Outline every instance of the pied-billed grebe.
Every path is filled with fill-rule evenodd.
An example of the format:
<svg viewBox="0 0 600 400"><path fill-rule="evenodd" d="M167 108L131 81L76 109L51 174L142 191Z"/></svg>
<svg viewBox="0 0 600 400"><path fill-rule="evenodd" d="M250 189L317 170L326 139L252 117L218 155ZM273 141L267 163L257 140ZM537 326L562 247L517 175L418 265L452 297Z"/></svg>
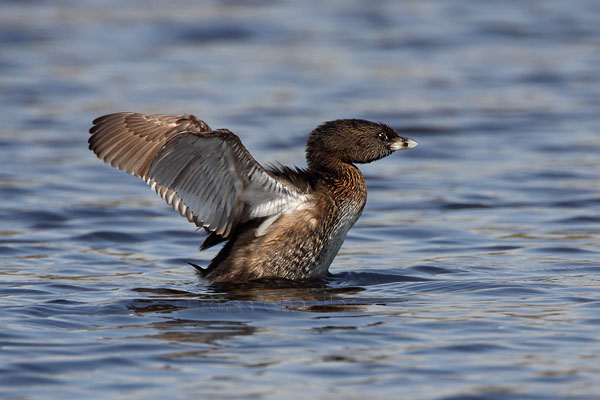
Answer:
<svg viewBox="0 0 600 400"><path fill-rule="evenodd" d="M342 244L348 231L360 216L366 201L366 186L364 177L354 163L368 163L389 155L395 151L417 147L416 141L401 137L389 126L360 119L341 119L324 123L310 133L306 149L307 169L280 167L263 168L250 154L235 134L225 129L213 130L196 116L148 115L128 112L105 115L94 120L88 146L99 158L113 166L143 179L180 214L210 233L200 247L205 249L224 241L228 241L206 269L197 268L209 282L237 282L265 278L303 280L323 277Z"/></svg>

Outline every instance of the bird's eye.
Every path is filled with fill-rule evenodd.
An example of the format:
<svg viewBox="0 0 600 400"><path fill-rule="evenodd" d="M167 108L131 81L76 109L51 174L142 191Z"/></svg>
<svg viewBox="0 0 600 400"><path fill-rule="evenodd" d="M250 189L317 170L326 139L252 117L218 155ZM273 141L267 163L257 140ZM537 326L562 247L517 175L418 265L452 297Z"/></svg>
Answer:
<svg viewBox="0 0 600 400"><path fill-rule="evenodd" d="M387 135L386 135L383 133L379 133L377 136L378 139L382 141L387 141L388 139Z"/></svg>

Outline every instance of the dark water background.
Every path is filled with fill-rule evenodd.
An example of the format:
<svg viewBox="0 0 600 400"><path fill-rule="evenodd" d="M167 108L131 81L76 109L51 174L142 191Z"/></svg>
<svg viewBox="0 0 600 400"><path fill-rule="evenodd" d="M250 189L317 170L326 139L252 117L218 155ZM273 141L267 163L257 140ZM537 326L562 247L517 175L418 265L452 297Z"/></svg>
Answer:
<svg viewBox="0 0 600 400"><path fill-rule="evenodd" d="M0 3L0 398L186 398L304 398L507 399L600 399L600 2L596 1L306 1L171 1L13 0ZM87 130L94 117L116 111L195 113L214 127L227 127L236 132L259 161L302 165L305 135L320 122L345 116L382 120L420 142L420 147L363 167L369 186L368 206L332 265L333 279L312 287L208 286L198 279L185 261L207 264L214 252L196 252L202 236L138 180L101 163L87 149Z"/></svg>

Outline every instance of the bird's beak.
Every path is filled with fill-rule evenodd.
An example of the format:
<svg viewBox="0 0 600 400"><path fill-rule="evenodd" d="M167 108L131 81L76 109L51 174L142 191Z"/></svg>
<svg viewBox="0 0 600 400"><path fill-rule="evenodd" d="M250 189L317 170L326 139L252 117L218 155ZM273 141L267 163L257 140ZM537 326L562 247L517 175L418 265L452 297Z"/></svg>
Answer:
<svg viewBox="0 0 600 400"><path fill-rule="evenodd" d="M413 140L408 138L398 137L392 142L390 146L391 150L395 151L399 150L410 149L414 148L418 146L417 142Z"/></svg>

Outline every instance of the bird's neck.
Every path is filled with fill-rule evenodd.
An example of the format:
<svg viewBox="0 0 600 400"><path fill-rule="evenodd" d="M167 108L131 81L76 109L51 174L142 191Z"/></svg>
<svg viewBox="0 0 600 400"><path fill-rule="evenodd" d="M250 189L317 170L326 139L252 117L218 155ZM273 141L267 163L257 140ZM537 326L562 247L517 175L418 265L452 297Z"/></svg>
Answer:
<svg viewBox="0 0 600 400"><path fill-rule="evenodd" d="M349 168L357 169L354 165L344 162L338 158L324 152L320 152L319 154L308 154L307 159L307 164L310 170L318 173L323 176L332 178L345 176Z"/></svg>
<svg viewBox="0 0 600 400"><path fill-rule="evenodd" d="M358 168L354 164L341 161L339 158L322 155L321 157L316 158L308 158L307 162L309 169L313 171L334 185L342 185L351 190L366 191L366 185L364 177Z"/></svg>

